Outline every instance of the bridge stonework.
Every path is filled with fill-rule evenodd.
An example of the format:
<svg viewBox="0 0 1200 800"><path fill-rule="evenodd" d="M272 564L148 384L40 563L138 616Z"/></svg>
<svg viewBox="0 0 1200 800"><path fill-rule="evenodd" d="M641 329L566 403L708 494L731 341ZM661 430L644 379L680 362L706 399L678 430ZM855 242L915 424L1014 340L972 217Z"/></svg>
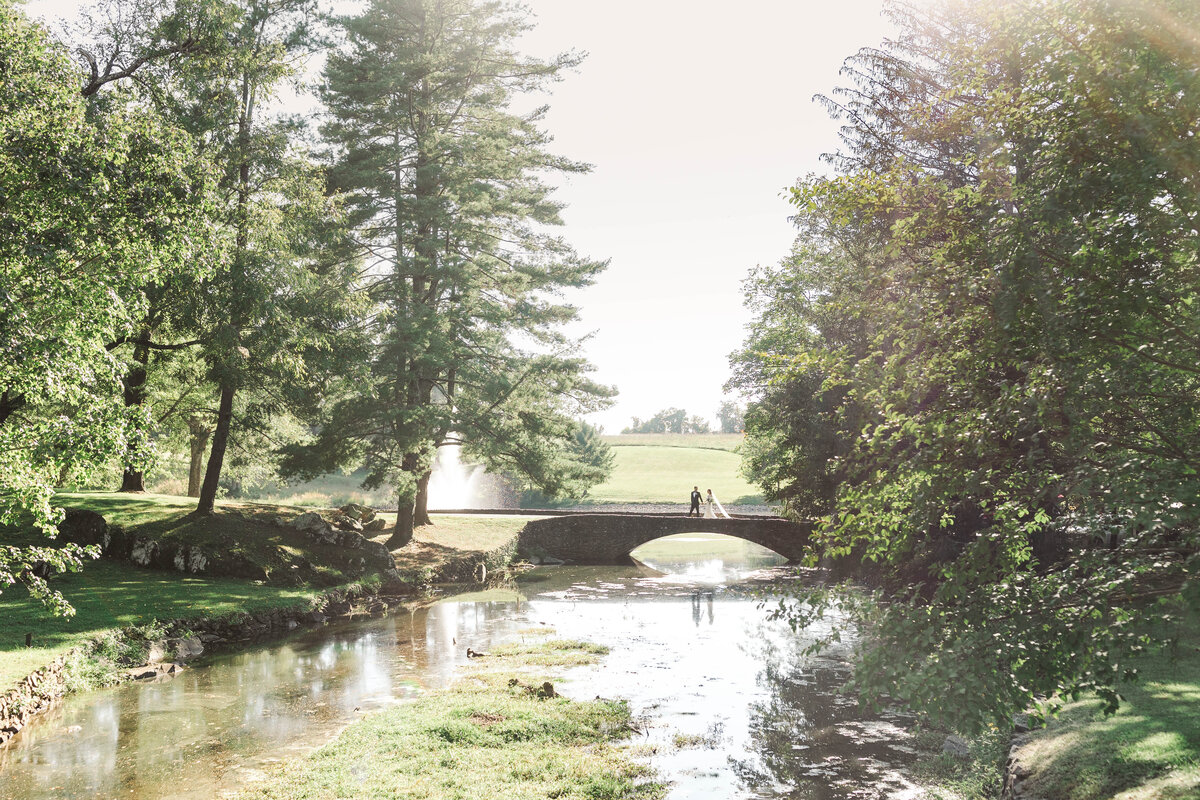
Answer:
<svg viewBox="0 0 1200 800"><path fill-rule="evenodd" d="M702 532L725 534L753 542L776 552L795 563L804 557L812 525L794 523L780 518L760 517L738 517L730 519L706 519L682 516L621 514L572 514L568 516L554 516L530 521L518 535L518 552L525 556L549 556L576 564L599 565L625 565L631 563L630 552L647 542L672 534Z"/></svg>

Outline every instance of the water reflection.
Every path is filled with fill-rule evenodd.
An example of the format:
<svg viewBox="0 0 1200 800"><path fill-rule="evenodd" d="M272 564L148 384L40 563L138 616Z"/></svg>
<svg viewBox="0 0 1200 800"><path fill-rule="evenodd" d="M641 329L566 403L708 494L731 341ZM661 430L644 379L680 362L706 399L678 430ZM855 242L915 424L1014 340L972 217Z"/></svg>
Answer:
<svg viewBox="0 0 1200 800"><path fill-rule="evenodd" d="M714 593L712 590L704 591L698 589L692 592L692 615L694 624L698 627L701 622L701 612L702 600L707 610L707 623L712 626L714 619Z"/></svg>
<svg viewBox="0 0 1200 800"><path fill-rule="evenodd" d="M866 719L836 690L845 676L837 653L817 660L802 655L806 643L779 624L766 622L754 596L795 575L771 554L743 562L723 556L691 561L670 575L670 555L652 551L645 556L654 568L543 568L530 573L505 600L453 599L381 619L335 624L279 643L212 659L163 684L131 685L72 698L30 726L0 751L0 798L152 797L211 798L243 785L272 764L323 743L359 714L398 702L453 678L469 647L485 652L497 641L530 635L528 628L551 627L562 637L587 639L612 647L602 669L580 668L555 685L570 696L624 696L648 722L640 743L654 749L653 764L673 785L671 797L834 798L903 796L910 789L898 769L906 760L902 718Z"/></svg>
<svg viewBox="0 0 1200 800"><path fill-rule="evenodd" d="M743 787L754 790L758 796L819 800L855 797L910 797L922 794L901 770L915 753L909 745L911 717L895 712L865 716L854 700L839 692L849 676L845 644L815 657L803 653L806 642L764 626L755 648L760 666L759 683L765 696L749 705L749 751L743 757L731 759L731 766Z"/></svg>

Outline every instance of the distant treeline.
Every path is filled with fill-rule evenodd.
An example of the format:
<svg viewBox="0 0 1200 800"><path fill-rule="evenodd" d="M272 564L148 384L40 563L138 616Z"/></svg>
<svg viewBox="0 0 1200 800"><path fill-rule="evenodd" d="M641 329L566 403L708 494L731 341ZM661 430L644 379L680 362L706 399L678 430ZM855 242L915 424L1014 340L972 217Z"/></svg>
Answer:
<svg viewBox="0 0 1200 800"><path fill-rule="evenodd" d="M672 407L658 412L646 421L633 416L631 425L620 431L624 434L643 433L709 433L714 432L708 420L697 415L690 415L684 410ZM744 409L735 402L726 401L721 404L717 412L720 433L741 433L744 428Z"/></svg>

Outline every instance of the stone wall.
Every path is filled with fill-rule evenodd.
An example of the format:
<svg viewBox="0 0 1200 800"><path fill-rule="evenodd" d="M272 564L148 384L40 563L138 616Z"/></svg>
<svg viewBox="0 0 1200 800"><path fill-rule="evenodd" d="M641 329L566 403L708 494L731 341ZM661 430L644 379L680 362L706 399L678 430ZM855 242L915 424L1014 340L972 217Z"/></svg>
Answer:
<svg viewBox="0 0 1200 800"><path fill-rule="evenodd" d="M793 561L799 561L806 553L812 525L795 523L779 518L753 517L725 519L707 519L683 516L595 514L572 514L529 521L518 536L518 550L525 557L550 557L577 564L629 564L630 552L645 543L671 534L701 532L726 534L759 544Z"/></svg>
<svg viewBox="0 0 1200 800"><path fill-rule="evenodd" d="M4 744L18 732L35 716L49 709L55 700L62 696L65 690L64 664L70 653L58 657L51 663L41 668L25 678L0 698L0 745Z"/></svg>

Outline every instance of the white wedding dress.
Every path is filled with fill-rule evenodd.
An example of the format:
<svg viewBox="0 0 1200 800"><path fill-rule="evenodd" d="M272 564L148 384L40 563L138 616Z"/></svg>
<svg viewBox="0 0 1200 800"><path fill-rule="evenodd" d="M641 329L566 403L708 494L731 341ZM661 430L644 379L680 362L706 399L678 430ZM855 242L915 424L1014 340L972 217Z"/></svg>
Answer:
<svg viewBox="0 0 1200 800"><path fill-rule="evenodd" d="M714 519L721 518L730 519L730 515L726 511L714 495L709 494L706 504L704 514L704 518L709 519Z"/></svg>

